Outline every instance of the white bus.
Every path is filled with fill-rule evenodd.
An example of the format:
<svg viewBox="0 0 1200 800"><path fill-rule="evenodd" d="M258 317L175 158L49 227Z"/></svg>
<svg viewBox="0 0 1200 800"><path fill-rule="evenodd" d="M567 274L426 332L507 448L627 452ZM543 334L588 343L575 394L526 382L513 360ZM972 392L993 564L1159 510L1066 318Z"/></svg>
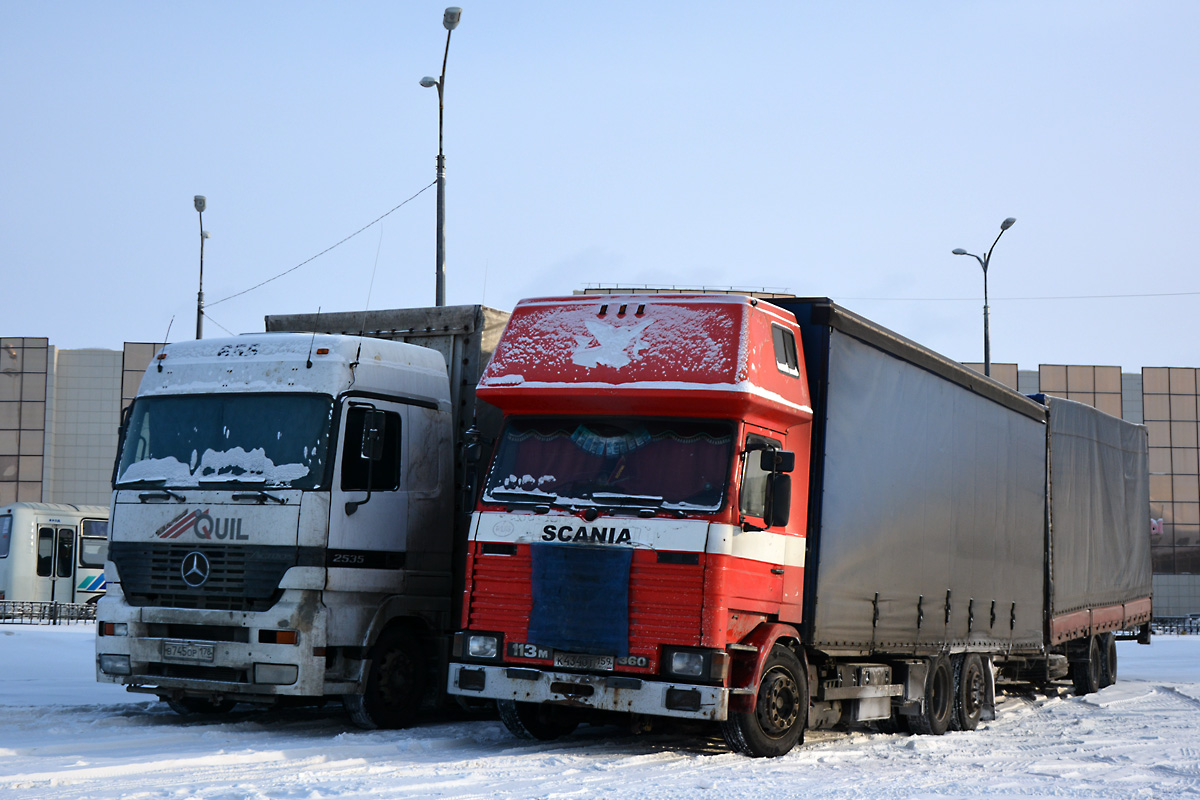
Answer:
<svg viewBox="0 0 1200 800"><path fill-rule="evenodd" d="M20 502L0 507L0 601L93 604L103 595L105 587L104 564L107 556L109 508L101 506Z"/></svg>

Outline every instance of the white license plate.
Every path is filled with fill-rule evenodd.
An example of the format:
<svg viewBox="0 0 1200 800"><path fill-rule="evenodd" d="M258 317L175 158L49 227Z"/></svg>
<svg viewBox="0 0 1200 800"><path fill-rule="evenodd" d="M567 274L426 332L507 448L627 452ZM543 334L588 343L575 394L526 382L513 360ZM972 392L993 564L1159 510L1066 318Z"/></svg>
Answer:
<svg viewBox="0 0 1200 800"><path fill-rule="evenodd" d="M555 652L554 657L554 666L571 669L610 671L614 670L614 657L588 654L578 654Z"/></svg>
<svg viewBox="0 0 1200 800"><path fill-rule="evenodd" d="M213 662L215 655L215 647L210 644L206 644L178 641L165 641L162 647L162 657L168 659L201 662Z"/></svg>

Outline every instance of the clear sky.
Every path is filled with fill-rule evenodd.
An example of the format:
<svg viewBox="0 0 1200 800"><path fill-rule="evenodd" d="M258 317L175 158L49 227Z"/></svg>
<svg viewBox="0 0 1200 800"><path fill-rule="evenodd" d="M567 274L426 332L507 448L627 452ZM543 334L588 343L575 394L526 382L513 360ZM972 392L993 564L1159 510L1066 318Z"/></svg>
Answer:
<svg viewBox="0 0 1200 800"><path fill-rule="evenodd" d="M1018 219L996 247L989 274L994 362L1200 366L1200 284L1192 240L1200 214L1200 2L895 2L783 3L462 1L464 12L451 43L446 83L448 302L510 308L522 297L561 294L594 283L758 287L827 296L959 360L982 358L982 273L975 259L950 255L955 246L983 255L1008 215ZM205 261L206 337L262 329L265 314L431 305L434 297L435 194L433 188L337 248L261 288L221 301L310 258L375 220L434 181L438 98L418 80L439 73L445 40L441 2L0 2L0 273L3 284L0 336L47 336L57 346L119 348L122 342L194 337L200 235L192 195L207 195Z"/></svg>

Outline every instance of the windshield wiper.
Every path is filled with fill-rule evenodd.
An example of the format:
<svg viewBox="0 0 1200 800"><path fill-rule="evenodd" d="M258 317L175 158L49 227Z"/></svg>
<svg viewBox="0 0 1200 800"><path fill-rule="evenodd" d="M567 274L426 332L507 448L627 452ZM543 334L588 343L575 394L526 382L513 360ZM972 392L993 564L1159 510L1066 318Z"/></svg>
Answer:
<svg viewBox="0 0 1200 800"><path fill-rule="evenodd" d="M138 493L139 501L144 503L149 500L156 499L163 500L174 499L182 502L186 502L186 498L182 495L165 488L160 488L155 490Z"/></svg>
<svg viewBox="0 0 1200 800"><path fill-rule="evenodd" d="M276 502L280 504L287 504L286 498L277 496L260 489L256 489L245 492L237 492L232 495L232 499L236 501L250 499L256 499L260 503L268 499Z"/></svg>
<svg viewBox="0 0 1200 800"><path fill-rule="evenodd" d="M663 505L665 499L660 496L640 495L605 492L592 492L590 499L598 504L607 505L645 507L659 507Z"/></svg>

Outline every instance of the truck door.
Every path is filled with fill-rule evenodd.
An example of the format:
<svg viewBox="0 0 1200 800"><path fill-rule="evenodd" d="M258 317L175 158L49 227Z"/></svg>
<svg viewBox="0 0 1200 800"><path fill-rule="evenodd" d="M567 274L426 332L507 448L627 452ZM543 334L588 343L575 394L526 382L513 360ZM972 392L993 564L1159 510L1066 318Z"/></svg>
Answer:
<svg viewBox="0 0 1200 800"><path fill-rule="evenodd" d="M74 587L76 532L74 528L43 525L38 528L35 571L38 578L44 579L35 582L34 600L69 603L74 602Z"/></svg>
<svg viewBox="0 0 1200 800"><path fill-rule="evenodd" d="M408 488L402 484L403 464L408 455L408 406L376 399L348 398L343 404L341 434L335 464L330 521L327 567L361 570L386 570L398 576L404 564L408 518ZM331 588L335 588L336 576L330 573ZM387 583L385 576L375 572L375 577ZM364 580L367 573L359 572Z"/></svg>

